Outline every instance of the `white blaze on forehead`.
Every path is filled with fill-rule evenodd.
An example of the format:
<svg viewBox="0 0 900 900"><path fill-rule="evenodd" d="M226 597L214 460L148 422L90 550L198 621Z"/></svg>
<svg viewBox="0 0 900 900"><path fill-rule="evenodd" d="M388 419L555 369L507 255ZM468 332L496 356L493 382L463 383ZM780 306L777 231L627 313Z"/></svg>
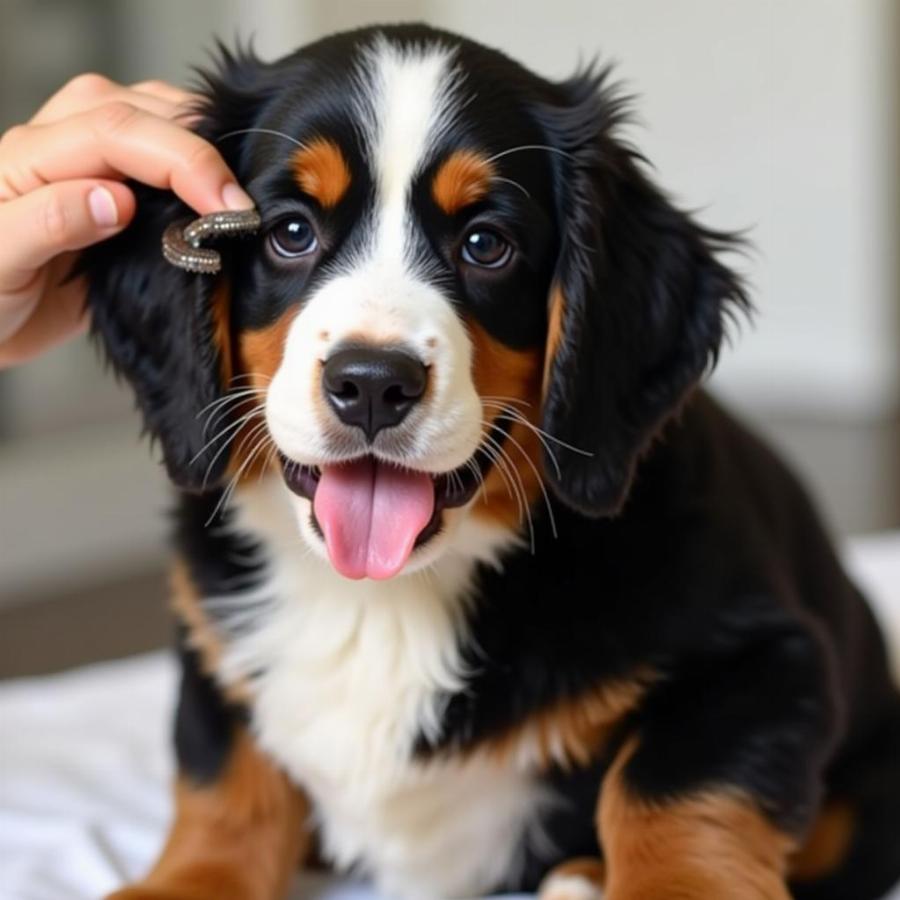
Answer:
<svg viewBox="0 0 900 900"><path fill-rule="evenodd" d="M448 472L462 465L474 455L481 440L483 407L471 376L472 344L455 306L415 254L417 221L411 210L411 187L434 158L442 139L460 113L460 71L454 64L455 48L434 42L403 47L380 37L362 51L353 86L354 113L374 185L373 207L365 219L365 235L307 296L288 333L282 362L269 387L266 404L269 430L282 452L293 460L313 466L342 461L366 451L356 432L336 431L339 423L324 399L320 380L322 365L342 342L362 340L373 345L400 345L430 368L428 394L393 431L393 443L383 440L375 449L386 461L431 472Z"/></svg>
<svg viewBox="0 0 900 900"><path fill-rule="evenodd" d="M459 107L457 102L459 74L452 66L453 48L437 44L400 47L382 37L369 48L364 57L364 125L376 191L376 252L394 259L405 256L410 231L409 204L410 190L415 177L426 165L437 142L451 124Z"/></svg>

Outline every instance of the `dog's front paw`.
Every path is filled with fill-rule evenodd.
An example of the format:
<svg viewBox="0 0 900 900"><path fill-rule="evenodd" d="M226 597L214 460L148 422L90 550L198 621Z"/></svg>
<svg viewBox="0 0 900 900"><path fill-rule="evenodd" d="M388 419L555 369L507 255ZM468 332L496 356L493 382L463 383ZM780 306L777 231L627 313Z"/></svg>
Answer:
<svg viewBox="0 0 900 900"><path fill-rule="evenodd" d="M105 900L186 900L185 895L180 895L145 887L140 885L133 885L118 890L106 897Z"/></svg>
<svg viewBox="0 0 900 900"><path fill-rule="evenodd" d="M755 877L756 873L751 873L744 879L729 877L728 873L683 872L673 871L669 873L635 879L626 884L618 884L613 881L607 884L604 900L714 900L787 900L792 900L783 880L775 876Z"/></svg>
<svg viewBox="0 0 900 900"><path fill-rule="evenodd" d="M603 900L603 892L598 886L588 879L579 875L559 875L547 879L541 887L537 900Z"/></svg>
<svg viewBox="0 0 900 900"><path fill-rule="evenodd" d="M107 896L104 900L227 900L250 900L260 895L249 893L245 886L223 872L217 872L211 878L209 871L203 871L204 878L187 877L158 881L154 880L124 887Z"/></svg>
<svg viewBox="0 0 900 900"><path fill-rule="evenodd" d="M602 890L605 874L603 864L599 859L579 858L563 863L548 874L541 884L538 893L538 900L603 900L604 895Z"/></svg>

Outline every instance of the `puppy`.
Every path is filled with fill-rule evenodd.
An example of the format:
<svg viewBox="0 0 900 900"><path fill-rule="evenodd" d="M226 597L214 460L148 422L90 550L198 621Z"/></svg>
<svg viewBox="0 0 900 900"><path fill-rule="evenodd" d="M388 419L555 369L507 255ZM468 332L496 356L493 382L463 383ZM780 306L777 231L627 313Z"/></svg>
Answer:
<svg viewBox="0 0 900 900"><path fill-rule="evenodd" d="M358 30L319 41L273 64L226 51L206 82L200 133L217 145L257 203L264 225L254 237L220 242L224 268L218 276L187 274L162 260L160 234L187 211L169 194L142 188L136 222L85 258L93 327L115 368L128 379L178 492L172 593L183 673L175 729L178 770L175 821L159 860L144 882L115 894L120 899L282 898L298 864L317 860L366 873L389 896L432 899L536 888L545 900L605 897L609 900L874 900L900 876L900 696L890 681L881 637L861 596L845 576L808 497L779 459L696 387L719 353L725 321L750 307L741 283L720 258L734 240L701 226L669 202L619 132L627 107L604 73L588 70L561 84L545 81L494 50L430 28L408 26Z"/></svg>

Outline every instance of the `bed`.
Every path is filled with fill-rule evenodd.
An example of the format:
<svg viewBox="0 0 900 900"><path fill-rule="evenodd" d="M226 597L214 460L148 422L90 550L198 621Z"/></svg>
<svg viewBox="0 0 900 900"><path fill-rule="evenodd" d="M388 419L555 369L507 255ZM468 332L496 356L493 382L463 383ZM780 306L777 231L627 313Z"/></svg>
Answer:
<svg viewBox="0 0 900 900"><path fill-rule="evenodd" d="M5 900L93 900L146 870L159 847L170 812L167 784L172 774L167 742L171 708L175 692L175 669L168 653L155 654L99 664L51 676L9 681L0 685L0 899ZM847 564L871 597L898 651L900 643L900 536L899 532L855 539L846 548ZM364 884L322 877L299 881L291 900L375 900L375 896ZM900 654L894 654L895 669L900 677ZM889 899L900 900L900 885Z"/></svg>

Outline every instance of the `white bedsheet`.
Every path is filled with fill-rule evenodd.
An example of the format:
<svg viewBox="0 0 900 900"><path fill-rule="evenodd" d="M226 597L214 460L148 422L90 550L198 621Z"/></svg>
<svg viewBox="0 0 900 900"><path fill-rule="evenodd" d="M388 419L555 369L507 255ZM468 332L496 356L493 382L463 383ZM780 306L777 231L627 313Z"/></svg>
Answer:
<svg viewBox="0 0 900 900"><path fill-rule="evenodd" d="M145 871L158 849L170 812L168 784L172 773L167 740L176 678L170 656L161 653L83 668L56 676L11 681L0 685L0 899L5 900L93 900ZM892 636L900 638L900 533L853 540L847 551L848 564L875 601L878 612ZM375 900L365 885L305 877L293 896L298 900ZM890 899L900 900L900 886ZM894 658L900 673L900 656Z"/></svg>

